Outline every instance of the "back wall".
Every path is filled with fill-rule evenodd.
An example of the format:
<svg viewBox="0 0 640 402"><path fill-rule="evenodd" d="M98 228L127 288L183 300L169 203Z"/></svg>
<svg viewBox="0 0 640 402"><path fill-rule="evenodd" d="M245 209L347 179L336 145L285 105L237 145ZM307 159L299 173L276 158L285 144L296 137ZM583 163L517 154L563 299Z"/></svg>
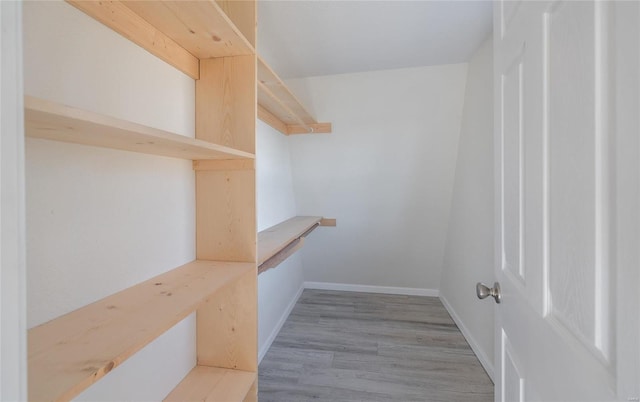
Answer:
<svg viewBox="0 0 640 402"><path fill-rule="evenodd" d="M442 266L454 176L467 69L467 64L458 64L306 78L287 81L291 89L320 121L333 122L333 134L291 136L291 152L294 189L298 215L322 215L338 219L338 226L329 230L318 230L312 233L302 252L305 281L388 287L410 288L422 294L437 294Z"/></svg>

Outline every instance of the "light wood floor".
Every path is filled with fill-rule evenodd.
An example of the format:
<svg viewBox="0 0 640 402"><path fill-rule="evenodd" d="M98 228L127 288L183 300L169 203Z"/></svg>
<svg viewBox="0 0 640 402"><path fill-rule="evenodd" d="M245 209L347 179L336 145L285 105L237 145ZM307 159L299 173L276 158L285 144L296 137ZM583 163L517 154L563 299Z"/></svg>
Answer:
<svg viewBox="0 0 640 402"><path fill-rule="evenodd" d="M493 401L493 385L474 354L438 298L311 290L305 290L259 367L259 402L316 401L432 401L454 402Z"/></svg>

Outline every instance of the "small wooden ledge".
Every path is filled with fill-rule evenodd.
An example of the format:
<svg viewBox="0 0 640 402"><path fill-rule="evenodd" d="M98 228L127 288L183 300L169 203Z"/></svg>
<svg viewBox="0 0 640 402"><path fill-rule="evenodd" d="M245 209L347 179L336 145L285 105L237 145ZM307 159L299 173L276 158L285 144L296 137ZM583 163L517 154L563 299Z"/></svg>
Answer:
<svg viewBox="0 0 640 402"><path fill-rule="evenodd" d="M278 265L302 247L306 236L318 226L335 226L335 219L325 219L321 217L297 216L258 233L258 272L261 273Z"/></svg>

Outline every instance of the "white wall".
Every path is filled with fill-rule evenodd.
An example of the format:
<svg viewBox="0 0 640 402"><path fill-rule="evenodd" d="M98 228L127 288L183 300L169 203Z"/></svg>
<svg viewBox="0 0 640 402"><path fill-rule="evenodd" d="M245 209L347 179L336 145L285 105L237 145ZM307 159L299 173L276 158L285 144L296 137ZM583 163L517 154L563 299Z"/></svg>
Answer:
<svg viewBox="0 0 640 402"><path fill-rule="evenodd" d="M465 85L467 64L459 64L328 76L291 80L288 84L320 121L332 121L333 134L291 137L293 175L298 214L337 218L337 228L325 228L314 231L302 250L306 281L431 290L427 294L437 294L443 258Z"/></svg>
<svg viewBox="0 0 640 402"><path fill-rule="evenodd" d="M24 238L25 222L24 199L24 153L22 61L22 4L18 2L0 2L0 200L0 393L0 401L15 401L26 400L27 371L26 366L26 337L25 244Z"/></svg>
<svg viewBox="0 0 640 402"><path fill-rule="evenodd" d="M189 161L28 138L26 146L27 270L27 317L29 328L193 260L195 255L194 175ZM64 2L24 2L25 93L189 136L194 136L194 81ZM161 400L195 364L195 321L192 315L78 397L85 400Z"/></svg>
<svg viewBox="0 0 640 402"><path fill-rule="evenodd" d="M440 296L490 375L493 373L494 342L494 306L493 299L479 301L475 294L475 284L480 281L492 286L494 280L493 243L494 237L493 218L494 214L493 149L493 61L492 42L489 38L478 50L469 64L463 116L461 129L450 219L440 290Z"/></svg>
<svg viewBox="0 0 640 402"><path fill-rule="evenodd" d="M262 230L279 223L296 215L296 207L293 190L290 157L290 150L288 138L261 121L257 122L257 192L258 230ZM296 253L275 268L260 274L258 278L258 333L259 359L263 357L302 291L304 281L300 253Z"/></svg>

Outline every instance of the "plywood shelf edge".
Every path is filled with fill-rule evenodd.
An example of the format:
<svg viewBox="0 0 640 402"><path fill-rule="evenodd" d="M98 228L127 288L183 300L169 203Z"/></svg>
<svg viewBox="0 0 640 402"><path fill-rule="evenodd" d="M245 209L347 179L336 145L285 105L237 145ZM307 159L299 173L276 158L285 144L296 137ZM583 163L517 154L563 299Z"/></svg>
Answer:
<svg viewBox="0 0 640 402"><path fill-rule="evenodd" d="M314 134L325 133L330 133L332 129L331 123L318 123L314 117L309 113L303 105L287 87L284 83L271 68L267 65L265 61L258 56L258 116L260 119L285 135L310 133Z"/></svg>
<svg viewBox="0 0 640 402"><path fill-rule="evenodd" d="M29 96L25 96L25 131L27 136L37 138L144 153L192 160L239 159L255 159L253 154L201 140L188 137L100 114Z"/></svg>
<svg viewBox="0 0 640 402"><path fill-rule="evenodd" d="M215 294L238 280L249 271L255 272L255 263L222 262L196 260L43 324L28 330L29 400L69 400L98 380L139 350L197 309Z"/></svg>

